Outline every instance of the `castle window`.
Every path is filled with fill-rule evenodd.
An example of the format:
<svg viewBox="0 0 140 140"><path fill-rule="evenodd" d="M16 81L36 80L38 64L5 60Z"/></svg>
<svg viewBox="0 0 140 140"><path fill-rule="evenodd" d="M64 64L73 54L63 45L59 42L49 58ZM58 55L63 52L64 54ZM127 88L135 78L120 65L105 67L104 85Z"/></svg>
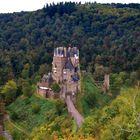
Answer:
<svg viewBox="0 0 140 140"><path fill-rule="evenodd" d="M77 72L78 70L78 68L76 66L74 69L74 72Z"/></svg>
<svg viewBox="0 0 140 140"><path fill-rule="evenodd" d="M66 74L66 71L64 71L63 74Z"/></svg>
<svg viewBox="0 0 140 140"><path fill-rule="evenodd" d="M55 72L57 67L57 66L56 63L53 69L54 69Z"/></svg>

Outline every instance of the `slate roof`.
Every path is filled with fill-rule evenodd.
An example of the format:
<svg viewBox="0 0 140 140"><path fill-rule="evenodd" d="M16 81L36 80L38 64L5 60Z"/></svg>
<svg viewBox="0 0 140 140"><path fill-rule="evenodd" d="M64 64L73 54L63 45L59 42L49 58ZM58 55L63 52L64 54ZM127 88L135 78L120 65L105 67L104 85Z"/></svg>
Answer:
<svg viewBox="0 0 140 140"><path fill-rule="evenodd" d="M52 77L51 73L48 73L48 75L44 74L42 78L42 80L44 80L50 82L52 81Z"/></svg>
<svg viewBox="0 0 140 140"><path fill-rule="evenodd" d="M72 74L72 80L75 82L80 80L78 79L80 79L78 74L74 74L73 76Z"/></svg>
<svg viewBox="0 0 140 140"><path fill-rule="evenodd" d="M71 48L70 52L70 56L73 57L76 55L74 54L78 55L78 51L76 47L72 48Z"/></svg>
<svg viewBox="0 0 140 140"><path fill-rule="evenodd" d="M44 74L42 78L42 80L47 80L48 79L48 75Z"/></svg>
<svg viewBox="0 0 140 140"><path fill-rule="evenodd" d="M73 70L74 68L74 67L70 59L71 58L68 58L66 63L64 67L64 69L68 69Z"/></svg>

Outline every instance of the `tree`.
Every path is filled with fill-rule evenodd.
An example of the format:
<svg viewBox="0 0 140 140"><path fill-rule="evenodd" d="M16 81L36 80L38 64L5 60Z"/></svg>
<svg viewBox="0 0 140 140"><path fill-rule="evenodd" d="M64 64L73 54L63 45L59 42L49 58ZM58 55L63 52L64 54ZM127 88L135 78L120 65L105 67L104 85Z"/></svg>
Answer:
<svg viewBox="0 0 140 140"><path fill-rule="evenodd" d="M40 65L39 69L39 73L42 77L44 75L42 74L47 74L50 70L51 72L50 66L46 64L41 64L43 65Z"/></svg>
<svg viewBox="0 0 140 140"><path fill-rule="evenodd" d="M111 135L113 135L110 129L107 129L103 131L100 137L100 140L113 140L113 136Z"/></svg>
<svg viewBox="0 0 140 140"><path fill-rule="evenodd" d="M138 75L137 76L137 72L131 72L130 77L131 82L132 80L132 84L136 84Z"/></svg>
<svg viewBox="0 0 140 140"><path fill-rule="evenodd" d="M104 77L105 71L104 67L101 65L96 64L95 67L94 76L97 81L102 81Z"/></svg>
<svg viewBox="0 0 140 140"><path fill-rule="evenodd" d="M59 116L61 115L64 107L64 103L60 100L57 100L56 105L56 109Z"/></svg>
<svg viewBox="0 0 140 140"><path fill-rule="evenodd" d="M40 105L36 104L32 104L32 112L36 114L37 113L40 111Z"/></svg>
<svg viewBox="0 0 140 140"><path fill-rule="evenodd" d="M94 120L92 116L90 116L86 117L86 119L84 121L83 126L82 124L82 129L85 135L86 134L91 134L95 136L95 135L98 130L98 123Z"/></svg>
<svg viewBox="0 0 140 140"><path fill-rule="evenodd" d="M119 74L119 78L120 76L121 78L123 81L123 82L128 78L128 74L125 72L120 72Z"/></svg>
<svg viewBox="0 0 140 140"><path fill-rule="evenodd" d="M94 107L97 103L97 101L96 96L94 91L86 93L85 98L86 103L87 103L90 108Z"/></svg>
<svg viewBox="0 0 140 140"><path fill-rule="evenodd" d="M10 80L3 86L2 91L1 91L4 96L6 103L11 103L16 97L17 89L17 85L15 81L14 80Z"/></svg>
<svg viewBox="0 0 140 140"><path fill-rule="evenodd" d="M23 92L24 96L29 97L31 97L33 93L33 91L32 87L28 81L24 81L22 85L22 94Z"/></svg>
<svg viewBox="0 0 140 140"><path fill-rule="evenodd" d="M121 76L118 75L120 74L118 74L114 73L116 74L111 74L110 82L111 84L111 88L112 92L113 92L117 94L119 93L120 89L123 85L123 80Z"/></svg>
<svg viewBox="0 0 140 140"><path fill-rule="evenodd" d="M5 108L5 104L3 102L2 96L0 94L0 139L3 140L2 133L3 135L4 123L4 118Z"/></svg>
<svg viewBox="0 0 140 140"><path fill-rule="evenodd" d="M21 74L22 76L22 78L27 79L29 78L30 66L28 62L27 64L25 64Z"/></svg>
<svg viewBox="0 0 140 140"><path fill-rule="evenodd" d="M51 87L54 92L59 93L61 89L59 85L60 84L58 84L55 82L54 82Z"/></svg>
<svg viewBox="0 0 140 140"><path fill-rule="evenodd" d="M0 102L0 115L3 115L5 111L5 105L1 100Z"/></svg>
<svg viewBox="0 0 140 140"><path fill-rule="evenodd" d="M95 59L95 63L100 64L101 64L102 58L100 55L97 55Z"/></svg>

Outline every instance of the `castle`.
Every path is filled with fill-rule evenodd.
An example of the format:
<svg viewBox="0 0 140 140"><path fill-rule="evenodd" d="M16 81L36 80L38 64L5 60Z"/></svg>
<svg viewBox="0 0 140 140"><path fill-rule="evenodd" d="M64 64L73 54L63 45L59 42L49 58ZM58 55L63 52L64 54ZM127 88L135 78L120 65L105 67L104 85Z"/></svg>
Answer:
<svg viewBox="0 0 140 140"><path fill-rule="evenodd" d="M75 47L69 47L67 48L63 47L59 47L54 50L54 53L52 65L52 72L47 75L44 75L41 81L41 82L38 83L38 93L42 94L40 95L49 94L51 93L51 96L53 93L49 86L52 80L56 82L60 85L61 89L60 99L61 98L65 98L67 94L68 95L75 95L80 89L80 75L79 58L79 50Z"/></svg>

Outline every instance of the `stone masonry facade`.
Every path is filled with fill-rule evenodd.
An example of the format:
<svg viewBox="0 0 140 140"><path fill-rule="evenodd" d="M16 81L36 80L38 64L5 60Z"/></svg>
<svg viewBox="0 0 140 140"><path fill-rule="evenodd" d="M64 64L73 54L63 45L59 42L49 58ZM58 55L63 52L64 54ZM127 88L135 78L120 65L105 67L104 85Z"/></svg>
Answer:
<svg viewBox="0 0 140 140"><path fill-rule="evenodd" d="M52 65L52 76L55 81L59 84L61 85L62 89L62 96L64 99L66 95L69 94L73 95L79 91L80 89L80 75L79 58L79 50L75 47L69 47L67 48L63 47L59 47L54 50L54 55Z"/></svg>
<svg viewBox="0 0 140 140"><path fill-rule="evenodd" d="M44 75L40 82L37 84L38 88L38 90L37 92L45 97L48 97L52 95L53 93L53 92L50 87L50 86L52 82L53 81L57 82L60 85L61 89L60 98L65 98L67 94L68 95L75 95L80 89L80 74L79 57L79 50L75 47L59 47L54 50L54 53L52 65L52 72L47 75Z"/></svg>

